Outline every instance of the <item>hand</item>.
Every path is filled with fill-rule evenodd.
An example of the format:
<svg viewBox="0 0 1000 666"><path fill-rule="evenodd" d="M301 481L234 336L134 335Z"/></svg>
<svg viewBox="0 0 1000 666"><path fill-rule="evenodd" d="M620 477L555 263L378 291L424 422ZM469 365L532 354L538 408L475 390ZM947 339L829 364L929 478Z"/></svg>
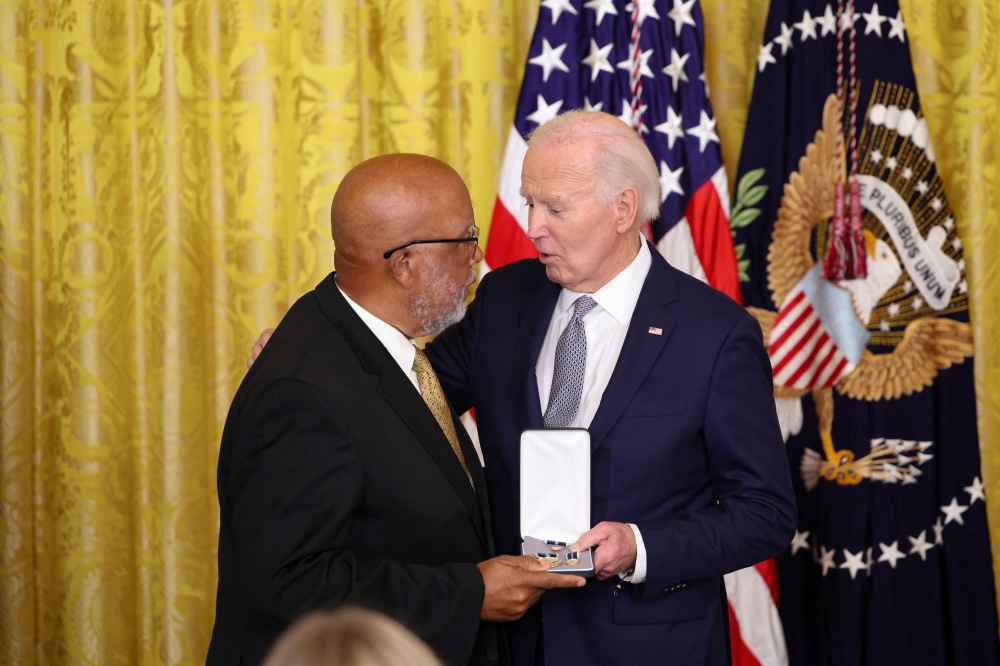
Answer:
<svg viewBox="0 0 1000 666"><path fill-rule="evenodd" d="M266 328L261 333L260 337L255 342L252 348L251 356L246 363L248 369L251 367L269 340L275 329L273 328Z"/></svg>
<svg viewBox="0 0 1000 666"><path fill-rule="evenodd" d="M504 555L482 562L477 565L483 577L485 585L485 593L480 618L485 621L512 621L520 618L540 597L545 590L556 588L573 588L585 585L585 578L573 575L548 573L549 565L541 562L530 556L522 556L516 557Z"/></svg>
<svg viewBox="0 0 1000 666"><path fill-rule="evenodd" d="M571 551L581 551L597 546L593 554L595 577L601 581L614 575L632 570L636 564L637 550L634 533L628 524L604 521L579 537L578 541L567 548Z"/></svg>

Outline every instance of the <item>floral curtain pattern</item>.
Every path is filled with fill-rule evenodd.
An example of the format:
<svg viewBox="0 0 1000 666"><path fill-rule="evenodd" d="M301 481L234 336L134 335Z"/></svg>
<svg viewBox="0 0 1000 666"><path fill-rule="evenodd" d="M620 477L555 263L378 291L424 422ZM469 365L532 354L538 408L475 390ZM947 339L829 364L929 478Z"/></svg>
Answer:
<svg viewBox="0 0 1000 666"><path fill-rule="evenodd" d="M230 400L244 373L244 358L259 329L277 322L291 303L333 268L327 208L342 175L368 156L399 151L428 153L450 162L467 180L485 237L504 146L538 8L538 0L392 0L341 2L330 0L0 0L0 662L22 664L203 664L213 622L218 514L215 487L217 448ZM946 184L966 244L976 334L980 428L991 511L1000 517L1000 346L988 344L1000 318L1000 274L991 254L1000 244L1000 11L992 0L903 0L922 99ZM765 0L702 0L712 96L730 175L735 170L767 4Z"/></svg>

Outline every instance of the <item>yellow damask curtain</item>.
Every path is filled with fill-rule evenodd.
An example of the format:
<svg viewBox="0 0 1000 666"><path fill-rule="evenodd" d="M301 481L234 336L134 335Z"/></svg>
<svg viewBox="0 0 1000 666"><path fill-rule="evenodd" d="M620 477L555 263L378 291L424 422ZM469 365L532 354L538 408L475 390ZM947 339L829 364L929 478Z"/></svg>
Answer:
<svg viewBox="0 0 1000 666"><path fill-rule="evenodd" d="M221 428L251 341L333 267L326 209L341 177L352 164L377 153L411 151L435 155L453 164L468 181L481 228L488 227L499 167L539 0L382 0L375 2L228 0L0 0L0 664L186 664L204 661L214 615L217 519L214 473ZM1000 241L994 214L1000 203L1000 14L993 0L903 0L920 88L951 202L966 242L977 334L980 425L994 516L1000 512L1000 353L988 343L1000 316L1000 277L989 253ZM767 2L703 0L710 80L727 166L735 169Z"/></svg>

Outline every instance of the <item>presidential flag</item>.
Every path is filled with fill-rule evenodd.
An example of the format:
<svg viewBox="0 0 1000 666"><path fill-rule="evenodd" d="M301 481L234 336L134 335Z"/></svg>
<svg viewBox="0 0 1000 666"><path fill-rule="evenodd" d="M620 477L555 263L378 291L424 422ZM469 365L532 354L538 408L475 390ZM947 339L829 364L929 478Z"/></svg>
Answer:
<svg viewBox="0 0 1000 666"><path fill-rule="evenodd" d="M772 0L762 42L734 200L744 216L735 226L737 253L742 257L744 302L762 324L772 361L776 402L796 487L800 524L789 549L778 558L782 618L790 664L998 664L997 619L977 433L967 279L961 240L941 178L914 79L905 20L895 1Z"/></svg>
<svg viewBox="0 0 1000 666"><path fill-rule="evenodd" d="M702 12L695 0L543 0L503 161L499 190L485 253L483 271L538 254L526 235L528 224L527 209L519 193L521 168L530 132L565 110L580 109L613 113L644 138L660 170L661 216L642 230L672 265L740 300L739 273L729 220L729 194L703 60L704 29ZM787 663L777 603L777 578L774 560L725 576L729 598L733 656L737 666L780 666ZM464 422L474 431L470 418ZM738 210L733 220L742 219Z"/></svg>

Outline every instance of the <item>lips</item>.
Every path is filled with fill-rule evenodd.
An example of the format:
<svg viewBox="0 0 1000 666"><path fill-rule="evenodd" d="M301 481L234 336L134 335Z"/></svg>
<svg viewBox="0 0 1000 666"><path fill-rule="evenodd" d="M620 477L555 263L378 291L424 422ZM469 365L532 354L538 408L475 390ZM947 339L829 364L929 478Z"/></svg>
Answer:
<svg viewBox="0 0 1000 666"><path fill-rule="evenodd" d="M539 258L542 264L546 264L552 261L556 258L556 255L549 254L541 252L539 254Z"/></svg>

